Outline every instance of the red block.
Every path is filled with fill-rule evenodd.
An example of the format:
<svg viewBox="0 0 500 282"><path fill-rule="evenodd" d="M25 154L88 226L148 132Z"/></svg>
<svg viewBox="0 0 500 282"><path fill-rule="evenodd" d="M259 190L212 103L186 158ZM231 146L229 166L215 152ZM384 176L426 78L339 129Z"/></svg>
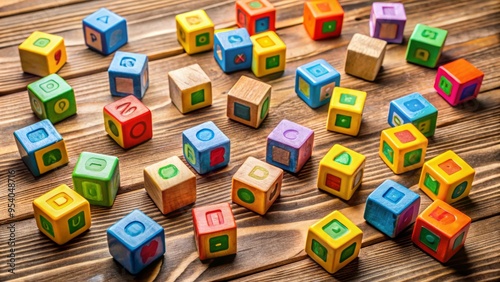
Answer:
<svg viewBox="0 0 500 282"><path fill-rule="evenodd" d="M266 0L237 0L236 3L236 18L237 25L241 28L246 28L250 36L259 33L267 31L275 31L276 11L273 5Z"/></svg>
<svg viewBox="0 0 500 282"><path fill-rule="evenodd" d="M310 37L314 40L340 36L343 22L344 12L342 7L337 0L321 0L319 1L308 1L304 3L304 16L303 23L306 30Z"/></svg>

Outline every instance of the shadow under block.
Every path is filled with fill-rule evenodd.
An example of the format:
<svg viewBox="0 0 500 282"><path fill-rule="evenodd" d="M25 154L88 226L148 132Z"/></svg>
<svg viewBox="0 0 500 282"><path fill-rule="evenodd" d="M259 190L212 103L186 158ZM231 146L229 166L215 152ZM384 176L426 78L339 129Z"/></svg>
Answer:
<svg viewBox="0 0 500 282"><path fill-rule="evenodd" d="M404 28L406 23L406 15L403 3L388 3L374 2L372 6L369 23L370 32L370 36L376 38L387 41L389 43L402 43L403 41Z"/></svg>
<svg viewBox="0 0 500 282"><path fill-rule="evenodd" d="M321 0L317 1L308 1L304 2L303 23L307 33L311 39L316 40L340 36L342 29L344 14L343 8L337 0Z"/></svg>
<svg viewBox="0 0 500 282"><path fill-rule="evenodd" d="M485 74L473 65L464 59L459 59L450 63L440 66L437 73L434 87L438 94L450 104L450 105L455 106L466 101L476 98L478 94Z"/></svg>
<svg viewBox="0 0 500 282"><path fill-rule="evenodd" d="M194 64L189 66L168 72L168 77L170 96L172 102L182 114L184 114L201 108L209 106L212 104L212 85L210 79L198 64Z"/></svg>
<svg viewBox="0 0 500 282"><path fill-rule="evenodd" d="M237 250L237 228L233 213L229 203L223 203L206 206L198 207L192 209L192 214L194 229L194 236L200 260L212 259L213 258L236 254Z"/></svg>
<svg viewBox="0 0 500 282"><path fill-rule="evenodd" d="M271 85L242 75L240 78L228 92L227 105L227 114L228 118L252 127L258 128L267 116L269 111L271 98Z"/></svg>
<svg viewBox="0 0 500 282"><path fill-rule="evenodd" d="M356 33L353 36L347 48L347 53L346 57L345 70L346 73L363 79L369 81L374 81L382 65L385 54L387 42L386 41L374 38L364 35Z"/></svg>
<svg viewBox="0 0 500 282"><path fill-rule="evenodd" d="M21 158L32 174L36 177L58 167L62 166L68 163L69 161L65 142L62 137L57 131L50 121L46 119L31 125L15 131L14 135Z"/></svg>
<svg viewBox="0 0 500 282"><path fill-rule="evenodd" d="M314 131L308 128L285 119L283 119L273 130L267 137L266 156L266 161L270 164L290 172L293 173L297 173L304 165L311 156L312 154L314 139Z"/></svg>
<svg viewBox="0 0 500 282"><path fill-rule="evenodd" d="M126 270L135 275L145 268L151 263L164 256L165 250L165 235L163 227L139 210L136 209L124 217L107 229L107 239L109 251L113 258L123 266Z"/></svg>
<svg viewBox="0 0 500 282"><path fill-rule="evenodd" d="M335 87L329 106L326 127L327 130L337 132L354 136L358 135L361 125L363 112L367 94L366 92L345 88Z"/></svg>
<svg viewBox="0 0 500 282"><path fill-rule="evenodd" d="M139 100L134 95L130 95L121 99L120 99L105 106L103 110L105 130L113 140L115 140L122 148L127 149L140 144L152 138L153 133L152 124L152 115L150 110Z"/></svg>
<svg viewBox="0 0 500 282"><path fill-rule="evenodd" d="M226 166L229 162L230 158L230 140L211 120L183 131L182 135L183 153L186 160L199 174L204 174Z"/></svg>
<svg viewBox="0 0 500 282"><path fill-rule="evenodd" d="M283 177L283 170L252 157L248 157L238 170L233 176L232 181L232 201L253 211L259 214L264 215L267 211L280 195Z"/></svg>
<svg viewBox="0 0 500 282"><path fill-rule="evenodd" d="M379 155L384 162L395 174L399 174L419 168L424 164L428 140L413 124L410 123L383 130L381 134L379 150Z"/></svg>
<svg viewBox="0 0 500 282"><path fill-rule="evenodd" d="M424 163L418 185L421 190L433 200L439 199L450 204L468 196L472 187L472 183L475 175L475 170L454 152L449 150Z"/></svg>
<svg viewBox="0 0 500 282"><path fill-rule="evenodd" d="M62 78L56 74L51 74L30 84L27 86L31 108L36 116L41 119L49 119L54 124L66 118L76 114L77 108L75 96L73 88Z"/></svg>
<svg viewBox="0 0 500 282"><path fill-rule="evenodd" d="M119 51L116 52L112 61L108 69L110 91L112 96L124 97L130 95L134 95L137 99L142 99L149 85L148 57L142 54L123 52Z"/></svg>
<svg viewBox="0 0 500 282"><path fill-rule="evenodd" d="M79 157L72 174L73 186L75 191L85 198L90 204L95 205L110 207L113 205L116 196L120 185L119 161L118 157L101 154L88 152L82 152Z"/></svg>
<svg viewBox="0 0 500 282"><path fill-rule="evenodd" d="M391 101L389 108L388 121L389 125L393 127L408 123L412 123L425 137L430 137L434 135L436 127L438 112L436 108L419 93L415 92Z"/></svg>
<svg viewBox="0 0 500 282"><path fill-rule="evenodd" d="M189 54L193 54L205 51L212 50L214 41L214 25L213 23L204 10L195 10L181 14L175 15L177 34L177 39L188 55Z"/></svg>
<svg viewBox="0 0 500 282"><path fill-rule="evenodd" d="M127 24L126 20L122 17L104 8L103 7L82 20L83 31L85 43L90 49L98 52L104 55L109 55L127 43L128 39Z"/></svg>
<svg viewBox="0 0 500 282"><path fill-rule="evenodd" d="M389 237L394 238L401 232L409 226L414 223L418 215L420 204L420 196L397 182L390 180L386 180L367 197L364 214L364 219L370 224Z"/></svg>
<svg viewBox="0 0 500 282"><path fill-rule="evenodd" d="M252 35L263 32L268 31L275 31L276 14L276 10L272 4L266 0L239 0L235 2L236 12L236 22L238 27L247 29L249 34Z"/></svg>
<svg viewBox="0 0 500 282"><path fill-rule="evenodd" d="M196 201L196 177L182 161L177 156L173 156L157 163L150 165L144 169L144 181L145 189L162 214L166 214L193 203Z"/></svg>
<svg viewBox="0 0 500 282"><path fill-rule="evenodd" d="M57 72L66 63L67 55L63 38L59 36L37 31L35 31L22 43L18 47L22 70L27 73L29 73L43 77Z"/></svg>
<svg viewBox="0 0 500 282"><path fill-rule="evenodd" d="M253 44L246 29L241 28L220 32L215 31L214 40L214 58L221 68L225 73L246 69L250 69L252 61Z"/></svg>
<svg viewBox="0 0 500 282"><path fill-rule="evenodd" d="M438 62L447 37L448 32L445 30L428 26L421 24L417 24L409 40L406 55L406 61L434 69Z"/></svg>
<svg viewBox="0 0 500 282"><path fill-rule="evenodd" d="M33 202L34 216L39 230L44 234L55 242L60 245L64 244L90 228L91 222L90 204L87 200L66 185L62 184L37 198Z"/></svg>
<svg viewBox="0 0 500 282"><path fill-rule="evenodd" d="M363 232L351 221L340 212L336 210L326 216L311 226L308 231L305 250L308 255L329 273L334 273L358 257L361 247Z"/></svg>
<svg viewBox="0 0 500 282"><path fill-rule="evenodd" d="M421 249L439 261L445 263L463 247L471 222L471 218L441 200L436 200L427 207L417 218L413 229L412 238L413 243Z"/></svg>
<svg viewBox="0 0 500 282"><path fill-rule="evenodd" d="M357 189L361 185L366 160L365 156L338 144L335 144L320 161L317 180L317 187L320 189L345 200L349 200Z"/></svg>
<svg viewBox="0 0 500 282"><path fill-rule="evenodd" d="M267 31L250 37L253 44L252 66L251 67L252 71L256 77L260 77L275 73L284 72L286 61L286 45L274 31Z"/></svg>
<svg viewBox="0 0 500 282"><path fill-rule="evenodd" d="M298 67L296 71L295 86L295 92L310 108L317 108L328 103L330 101L334 88L340 86L340 73L327 62L323 59L319 59Z"/></svg>

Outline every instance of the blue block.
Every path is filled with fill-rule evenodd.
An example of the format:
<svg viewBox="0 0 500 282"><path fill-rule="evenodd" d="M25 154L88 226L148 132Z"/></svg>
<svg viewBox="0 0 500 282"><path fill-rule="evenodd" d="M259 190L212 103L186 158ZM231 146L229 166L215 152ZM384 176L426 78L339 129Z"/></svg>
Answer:
<svg viewBox="0 0 500 282"><path fill-rule="evenodd" d="M216 33L214 36L214 57L224 72L232 72L251 68L252 60L252 52L253 46L249 34L245 28L241 28L239 29Z"/></svg>
<svg viewBox="0 0 500 282"><path fill-rule="evenodd" d="M367 222L391 238L395 237L402 231L411 224L414 223L419 211L420 201L420 196L416 193L396 182L391 180L386 180L368 196L366 203L364 217Z"/></svg>
<svg viewBox="0 0 500 282"><path fill-rule="evenodd" d="M119 48L127 43L128 39L127 28L127 24L125 19L104 8L102 8L82 20L85 41L87 46L91 49L96 51L104 55L108 55L119 49Z"/></svg>
<svg viewBox="0 0 500 282"><path fill-rule="evenodd" d="M211 121L209 121L186 130L182 134L184 156L187 161L198 173L203 174L225 166L229 163L230 155L230 139Z"/></svg>
<svg viewBox="0 0 500 282"><path fill-rule="evenodd" d="M410 94L394 100L390 102L390 105L388 117L388 123L393 127L403 124L410 123L414 124L415 126L424 136L429 137L434 135L437 121L438 110L419 93L415 92L415 93Z"/></svg>
<svg viewBox="0 0 500 282"><path fill-rule="evenodd" d="M15 131L14 135L19 152L23 161L34 176L39 176L47 171L68 163L68 158L65 144L62 137L48 119L45 119L34 124Z"/></svg>
<svg viewBox="0 0 500 282"><path fill-rule="evenodd" d="M136 274L153 262L164 255L165 251L165 236L163 227L139 210L136 209L107 229L107 238L109 250L114 259L132 274Z"/></svg>
<svg viewBox="0 0 500 282"><path fill-rule="evenodd" d="M122 97L130 95L134 95L137 99L142 99L149 85L148 59L147 55L117 51L108 69L110 89L112 96L117 96Z"/></svg>
<svg viewBox="0 0 500 282"><path fill-rule="evenodd" d="M295 91L300 98L308 105L312 108L317 108L330 102L334 87L340 85L340 73L327 62L323 59L319 59L301 66L296 69Z"/></svg>

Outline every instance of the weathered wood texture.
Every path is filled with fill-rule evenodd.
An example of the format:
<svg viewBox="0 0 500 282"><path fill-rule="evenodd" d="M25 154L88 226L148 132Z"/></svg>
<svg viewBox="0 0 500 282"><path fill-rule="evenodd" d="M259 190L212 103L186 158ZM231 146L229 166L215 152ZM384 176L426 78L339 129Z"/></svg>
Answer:
<svg viewBox="0 0 500 282"><path fill-rule="evenodd" d="M135 208L139 208L165 227L167 252L163 260L137 277L146 280L216 280L236 278L258 280L362 279L366 280L449 279L499 280L498 236L500 189L500 6L499 0L488 0L475 5L468 1L404 1L408 19L405 32L405 44L388 44L382 69L373 83L344 74L346 46L354 33L368 34L368 21L371 4L362 0L340 1L346 13L342 37L313 42L301 26L303 1L276 0L278 33L287 45L287 67L282 77L266 77L261 80L273 86L269 116L257 130L228 119L226 115L227 92L241 75L253 76L249 70L224 75L209 52L188 56L183 52L175 37L175 14L203 7L218 28L234 26L234 1L118 1L20 1L8 1L0 3L0 164L0 280L14 279L43 281L75 279L99 281L134 279L112 259L107 249L105 229ZM182 157L181 131L210 119L231 139L231 160L227 168L202 176L197 174L197 206L230 201L231 177L248 156L265 160L265 138L284 117L315 130L315 143L312 157L298 174L285 173L281 196L264 217L232 203L238 227L238 253L234 258L203 265L198 259L194 240L190 206L164 217L144 190L143 168L172 156ZM444 266L411 244L408 230L397 240L390 240L364 222L362 215L366 198L384 179L393 179L422 195L421 210L431 202L417 187L420 169L396 176L378 157L380 131L388 127L386 119L390 100L417 90L439 110L437 133L430 139L426 160L451 148L476 169L476 176L470 196L452 205L474 219L465 249ZM59 73L74 87L79 114L55 125L67 142L70 164L36 179L32 177L19 157L12 132L37 121L29 106L26 85L39 78L21 72L17 46L35 29L65 37L68 53L68 62ZM87 49L83 42L81 19L103 6L125 17L129 25L129 43L120 50L144 53L149 56L150 86L143 101L152 111L154 128L153 139L130 150L122 150L104 131L101 108L114 100L109 93L107 69L113 56L104 57ZM90 230L64 246L57 246L37 230L31 204L33 199L61 184L71 184L71 174L80 152L85 151L119 156L122 183L113 208L92 207L93 222ZM341 86L366 91L368 95L359 136L353 137L326 131L327 105L313 111L294 92L295 69L300 65L319 58L325 59L341 72ZM486 74L478 99L452 109L433 89L436 70L405 63L406 42L417 22L449 30L449 34L439 65L464 57ZM365 232L360 258L333 276L329 275L304 254L307 227L334 209L340 210ZM349 201L344 201L318 190L315 183L319 161L336 142L365 155L367 159L363 184ZM212 80L214 105L183 115L170 103L167 72L198 63ZM16 274L7 273L8 227L13 222L16 227ZM7 172L12 169L16 171L15 217L10 218L7 209Z"/></svg>

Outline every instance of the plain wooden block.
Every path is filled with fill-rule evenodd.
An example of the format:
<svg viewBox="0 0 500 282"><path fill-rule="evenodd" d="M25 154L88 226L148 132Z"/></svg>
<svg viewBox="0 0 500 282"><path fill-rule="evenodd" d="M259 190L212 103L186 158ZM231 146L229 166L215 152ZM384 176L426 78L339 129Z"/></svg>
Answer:
<svg viewBox="0 0 500 282"><path fill-rule="evenodd" d="M168 72L169 88L171 101L179 110L183 114L208 106L212 105L212 87L210 79L198 64L194 64L189 66Z"/></svg>
<svg viewBox="0 0 500 282"><path fill-rule="evenodd" d="M383 62L387 43L386 41L359 34L354 34L347 48L347 52L345 68L345 73L370 81L374 81L378 73Z"/></svg>
<svg viewBox="0 0 500 282"><path fill-rule="evenodd" d="M227 116L231 119L255 128L258 128L268 114L271 96L271 85L245 76L242 76L231 89L228 94L227 105Z"/></svg>

